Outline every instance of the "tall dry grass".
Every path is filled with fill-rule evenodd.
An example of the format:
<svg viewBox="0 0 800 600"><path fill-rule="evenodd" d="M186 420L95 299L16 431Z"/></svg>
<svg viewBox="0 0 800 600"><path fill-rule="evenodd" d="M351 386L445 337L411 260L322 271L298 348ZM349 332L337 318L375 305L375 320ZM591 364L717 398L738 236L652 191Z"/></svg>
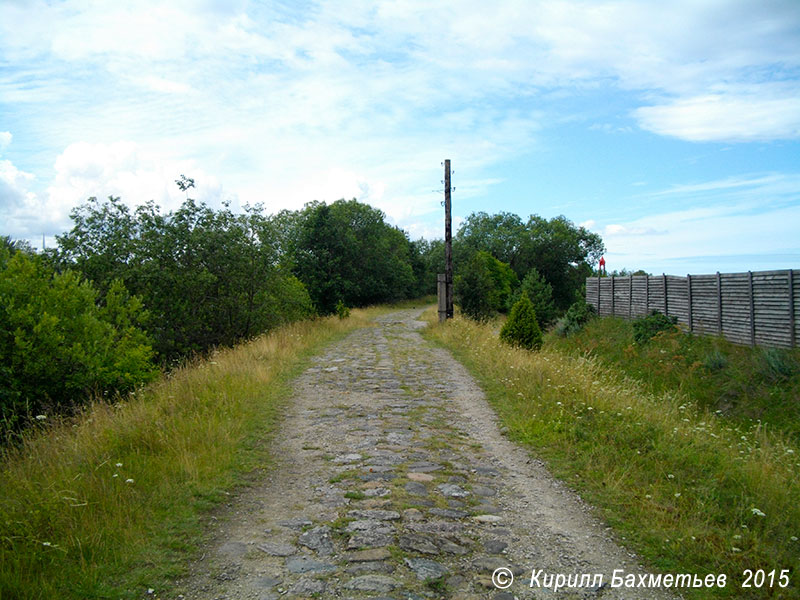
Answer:
<svg viewBox="0 0 800 600"><path fill-rule="evenodd" d="M95 403L75 420L47 424L39 431L28 433L20 447L4 451L0 463L0 599L136 597L179 573L203 532L202 516L251 474L269 465L268 438L279 424L290 381L312 352L354 328L365 326L373 311L354 311L349 319L328 318L292 324L236 348L219 351L208 360L186 365L117 404Z"/></svg>
<svg viewBox="0 0 800 600"><path fill-rule="evenodd" d="M800 593L800 480L800 450L790 438L757 427L742 429L697 406L686 395L671 393L649 394L641 384L608 371L599 362L546 349L536 354L501 344L493 327L458 318L443 325L434 324L425 334L451 351L477 376L511 436L545 459L551 470L597 506L599 515L614 527L622 541L640 552L654 568L667 572L726 573L730 582L724 590L692 590L686 594L698 597L776 597L797 598ZM745 569L790 570L790 588L740 588Z"/></svg>

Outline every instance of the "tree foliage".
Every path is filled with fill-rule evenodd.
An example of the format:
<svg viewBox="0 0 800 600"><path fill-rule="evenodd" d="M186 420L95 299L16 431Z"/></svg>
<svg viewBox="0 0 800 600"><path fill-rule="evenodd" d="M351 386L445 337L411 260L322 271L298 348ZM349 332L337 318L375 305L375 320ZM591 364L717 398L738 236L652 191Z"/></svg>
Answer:
<svg viewBox="0 0 800 600"><path fill-rule="evenodd" d="M474 253L455 281L454 291L456 301L465 315L476 320L485 320L500 312L505 312L509 310L512 291L518 284L516 275L508 265L500 261L485 251L479 251Z"/></svg>
<svg viewBox="0 0 800 600"><path fill-rule="evenodd" d="M0 249L0 394L0 419L6 431L16 428L26 416L71 408L81 404L92 394L103 396L128 391L156 376L157 370L153 365L150 341L143 328L148 316L139 298L130 295L120 280L113 280L102 296L91 283L72 270L54 274L41 257L19 250L12 255L7 246Z"/></svg>
<svg viewBox="0 0 800 600"><path fill-rule="evenodd" d="M543 342L543 336L537 320L536 314L533 304L524 290L518 301L513 305L509 317L503 325L500 332L501 340L511 345L531 350L539 350Z"/></svg>
<svg viewBox="0 0 800 600"><path fill-rule="evenodd" d="M454 260L457 270L477 250L487 251L499 260L508 263L521 280L534 267L551 287L554 304L557 310L565 310L580 293L586 277L592 274L591 266L605 251L600 236L575 225L564 216L558 216L549 220L533 214L526 223L517 215L506 213L491 215L484 212L478 212L470 215L458 230L454 242Z"/></svg>
<svg viewBox="0 0 800 600"><path fill-rule="evenodd" d="M329 205L319 202L309 203L294 222L295 231L289 225L287 249L292 256L294 271L298 278L307 286L315 307L321 314L331 314L340 300L347 306L360 306L402 299L412 296L417 288L411 259L412 245L403 231L386 223L384 213L354 199L349 201L339 200Z"/></svg>
<svg viewBox="0 0 800 600"><path fill-rule="evenodd" d="M105 202L93 198L71 213L75 225L71 231L59 238L59 261L62 267L72 267L81 271L102 290L106 290L114 279L121 279L132 293L140 295L153 317L151 330L160 359L168 360L196 352L203 352L216 345L228 345L271 329L279 324L308 316L313 308L305 287L279 262L271 222L261 214L260 207L248 208L244 214L234 215L227 206L217 211L188 198L176 212L164 214L151 202L133 212L116 197Z"/></svg>
<svg viewBox="0 0 800 600"><path fill-rule="evenodd" d="M532 268L526 274L519 287L512 295L512 306L519 300L522 294L527 294L534 307L538 322L542 327L546 327L552 324L556 318L556 309L553 300L552 287L537 270L536 268Z"/></svg>

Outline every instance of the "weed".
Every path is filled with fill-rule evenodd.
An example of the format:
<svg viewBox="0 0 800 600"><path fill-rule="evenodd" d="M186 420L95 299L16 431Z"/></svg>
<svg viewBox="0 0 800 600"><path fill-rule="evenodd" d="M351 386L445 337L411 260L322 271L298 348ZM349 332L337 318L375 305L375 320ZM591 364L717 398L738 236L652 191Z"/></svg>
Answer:
<svg viewBox="0 0 800 600"><path fill-rule="evenodd" d="M703 366L708 370L713 372L721 370L728 366L729 362L727 357L718 349L714 349L706 355L703 361Z"/></svg>
<svg viewBox="0 0 800 600"><path fill-rule="evenodd" d="M798 372L798 365L789 352L776 348L768 348L762 350L762 357L763 365L761 372L768 380L772 381L787 380Z"/></svg>
<svg viewBox="0 0 800 600"><path fill-rule="evenodd" d="M648 316L637 319L633 321L634 340L638 344L645 344L658 333L672 331L676 330L677 317L669 317L659 312L654 310Z"/></svg>

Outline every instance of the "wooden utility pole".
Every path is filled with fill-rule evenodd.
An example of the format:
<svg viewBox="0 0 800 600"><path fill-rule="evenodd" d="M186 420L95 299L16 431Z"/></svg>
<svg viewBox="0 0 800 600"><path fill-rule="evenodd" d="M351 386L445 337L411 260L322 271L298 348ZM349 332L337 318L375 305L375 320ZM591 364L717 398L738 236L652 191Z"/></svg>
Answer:
<svg viewBox="0 0 800 600"><path fill-rule="evenodd" d="M453 304L453 276L452 253L452 237L451 214L451 183L450 160L446 158L444 167L445 173L444 187L445 201L445 256L446 266L445 270L446 282L446 318L453 318L454 313Z"/></svg>

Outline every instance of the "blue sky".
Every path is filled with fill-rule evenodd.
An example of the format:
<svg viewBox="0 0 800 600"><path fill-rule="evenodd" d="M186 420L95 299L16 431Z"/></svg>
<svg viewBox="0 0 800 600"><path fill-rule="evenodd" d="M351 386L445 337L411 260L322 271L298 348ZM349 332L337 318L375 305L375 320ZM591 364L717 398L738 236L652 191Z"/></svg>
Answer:
<svg viewBox="0 0 800 600"><path fill-rule="evenodd" d="M120 195L132 207L152 199L169 211L185 198L173 182L182 172L198 182L193 196L214 206L263 203L268 212L299 208L308 201L355 197L380 209L413 237L443 237L442 160L452 160L454 224L474 211L564 216L604 237L608 269L628 268L675 274L800 268L800 4L797 0L574 1L570 0L411 1L261 2L241 0L185 0L132 2L4 0L0 3L0 234L31 240L37 246L70 228L69 211L90 196Z"/></svg>

